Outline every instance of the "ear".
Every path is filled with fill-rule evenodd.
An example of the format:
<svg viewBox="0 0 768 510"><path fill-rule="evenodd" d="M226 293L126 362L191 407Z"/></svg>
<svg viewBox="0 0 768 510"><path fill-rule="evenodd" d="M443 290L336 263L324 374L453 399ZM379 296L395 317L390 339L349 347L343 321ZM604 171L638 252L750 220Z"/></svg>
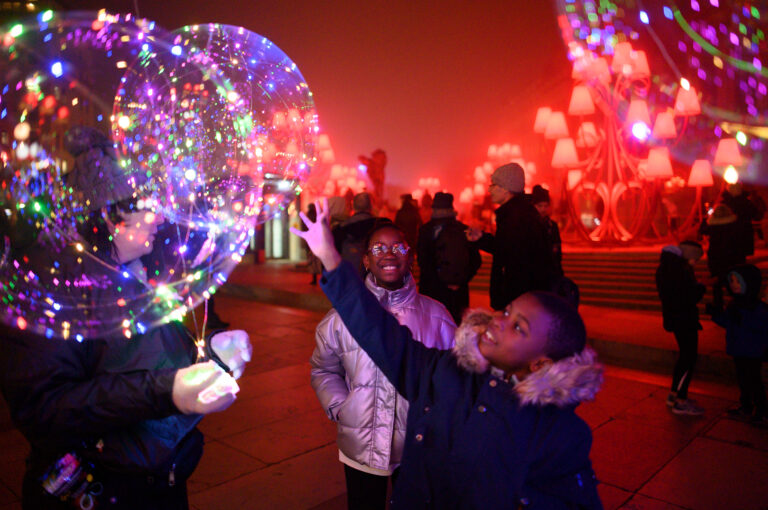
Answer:
<svg viewBox="0 0 768 510"><path fill-rule="evenodd" d="M366 271L369 271L370 261L368 252L365 253L367 254L364 254L362 259L364 267L365 267Z"/></svg>
<svg viewBox="0 0 768 510"><path fill-rule="evenodd" d="M549 366L553 364L553 361L550 357L543 356L529 362L529 371L532 373Z"/></svg>

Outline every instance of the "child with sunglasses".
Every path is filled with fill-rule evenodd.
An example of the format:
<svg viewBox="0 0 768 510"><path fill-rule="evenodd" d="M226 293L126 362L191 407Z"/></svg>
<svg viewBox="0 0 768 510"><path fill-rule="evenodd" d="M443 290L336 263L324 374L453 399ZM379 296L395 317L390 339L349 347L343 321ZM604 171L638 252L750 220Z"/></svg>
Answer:
<svg viewBox="0 0 768 510"><path fill-rule="evenodd" d="M310 361L312 386L329 418L338 423L339 460L344 464L349 509L384 509L386 505L387 484L390 477L394 483L401 460L405 438L408 403L396 390L347 329L337 311L331 310L316 328L316 347ZM378 302L414 333L414 338L431 347L450 349L453 344L455 325L443 304L419 294L410 272L413 256L402 231L391 222L378 224L368 236L363 262L366 271L365 286Z"/></svg>

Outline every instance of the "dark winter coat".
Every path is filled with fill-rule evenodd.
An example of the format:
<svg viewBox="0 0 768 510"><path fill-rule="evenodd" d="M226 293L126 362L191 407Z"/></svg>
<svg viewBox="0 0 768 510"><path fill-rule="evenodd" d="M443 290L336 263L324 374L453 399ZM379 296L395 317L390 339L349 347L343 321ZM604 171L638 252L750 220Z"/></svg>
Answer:
<svg viewBox="0 0 768 510"><path fill-rule="evenodd" d="M418 234L419 230L422 225L422 219L419 210L412 202L408 201L402 205L402 206L396 213L394 221L395 225L403 231L405 235L406 241L411 247L415 247L418 239Z"/></svg>
<svg viewBox="0 0 768 510"><path fill-rule="evenodd" d="M666 246L662 251L655 278L657 290L662 303L663 325L664 329L670 332L688 330L698 330L702 329L699 319L699 312L697 304L703 297L706 287L702 284L697 282L693 268L687 260L683 258L677 246Z"/></svg>
<svg viewBox="0 0 768 510"><path fill-rule="evenodd" d="M745 191L737 195L733 195L729 192L725 191L722 196L723 201L734 213L738 217L735 226L739 242L738 246L741 253L746 257L754 254L754 238L753 221L760 218L759 212Z"/></svg>
<svg viewBox="0 0 768 510"><path fill-rule="evenodd" d="M726 328L726 351L729 355L737 357L765 359L768 354L768 304L760 300L759 294L761 289L762 277L759 269L753 265L740 265L732 270L739 274L746 287L745 292L740 295L734 295L733 299L724 310L714 311L712 318L715 323L722 327Z"/></svg>
<svg viewBox="0 0 768 510"><path fill-rule="evenodd" d="M546 233L538 212L524 195L520 194L514 196L496 210L496 232L494 236L485 232L479 242L480 249L493 254L490 287L490 304L493 309L502 310L514 299L526 292L534 290L549 290L552 275L551 250L547 240Z"/></svg>
<svg viewBox="0 0 768 510"><path fill-rule="evenodd" d="M419 267L419 289L420 293L438 300L446 306L456 322L460 322L461 313L469 304L469 281L477 272L482 262L476 243L466 243L469 251L470 264L466 272L471 278L456 288L450 288L439 278L437 265L436 244L439 229L451 224L455 224L462 230L467 230L467 226L457 220L452 215L448 217L433 218L422 226L419 231L417 254L417 259Z"/></svg>
<svg viewBox="0 0 768 510"><path fill-rule="evenodd" d="M735 222L712 225L706 225L702 230L703 234L709 236L709 246L707 252L707 261L708 267L712 276L724 276L727 271L732 267L739 264L743 264L746 260L746 256L743 249L743 239L740 234L739 225Z"/></svg>
<svg viewBox="0 0 768 510"><path fill-rule="evenodd" d="M554 277L557 278L562 277L564 274L562 267L562 243L559 228L556 222L550 218L544 216L543 221L546 230L547 239L551 249L552 265L552 272Z"/></svg>
<svg viewBox="0 0 768 510"><path fill-rule="evenodd" d="M400 474L394 488L392 507L408 509L517 509L521 503L532 509L601 508L589 459L591 436L590 428L574 413L573 404L540 401L543 395L571 395L579 392L571 388L557 388L558 381L570 378L561 373L551 379L544 377L528 390L536 395L522 396L510 385L487 372L481 374L471 373L460 367L453 353L428 348L413 340L412 335L378 304L348 264L342 263L336 270L326 273L321 285L350 332L400 393L410 401L405 450Z"/></svg>
<svg viewBox="0 0 768 510"><path fill-rule="evenodd" d="M129 481L141 480L146 491L146 480L150 475L166 488L172 479L179 488L195 468L202 453L202 435L195 427L201 415L180 415L172 400L172 388L177 369L191 365L196 357L195 345L188 331L179 323L174 322L152 329L146 334L131 339L89 340L82 341L49 339L2 326L0 334L0 387L9 407L13 422L31 444L31 451L27 466L24 500L37 509L46 501L38 479L52 463L66 453L73 451L98 466L99 481L105 480L105 494ZM138 504L143 508L151 508L152 495L134 493L135 500L126 507ZM180 495L186 505L186 490L181 490Z"/></svg>

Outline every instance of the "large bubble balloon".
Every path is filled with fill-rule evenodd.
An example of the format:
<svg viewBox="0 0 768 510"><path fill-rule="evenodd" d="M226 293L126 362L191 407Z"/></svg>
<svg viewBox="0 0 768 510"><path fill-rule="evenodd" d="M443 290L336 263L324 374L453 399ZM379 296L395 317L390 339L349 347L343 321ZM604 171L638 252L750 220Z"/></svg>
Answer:
<svg viewBox="0 0 768 510"><path fill-rule="evenodd" d="M246 113L236 124L245 134L244 140L232 135L240 144L236 153L226 153L228 166L236 166L238 175L253 182L258 190L257 200L260 221L264 221L280 211L299 193L315 160L314 147L319 127L312 93L295 63L279 48L265 37L240 27L215 24L182 27L173 33L172 50L183 61L201 62L223 76L229 88L225 96ZM129 79L125 85L126 90L134 92L119 97L116 108L138 103L148 85L154 92L175 87L177 96L183 88L194 96L195 86L181 77L186 72L179 63L168 73L141 76L141 86L128 86L133 82ZM184 155L188 150L177 147L181 142L174 138L173 125L162 120L155 122L161 140L175 139L177 155ZM145 135L153 120L150 116L157 115L158 107L137 112L141 122L134 123L135 130ZM190 116L196 123L192 130L207 122L204 110L200 118ZM135 133L128 131L125 137L127 146L131 143L129 137ZM227 133L220 133L224 143L231 138ZM208 166L221 164L222 155ZM215 155L215 147L204 152ZM180 77L175 82L168 75ZM159 110L168 111L168 107L160 106ZM175 164L165 163L166 168Z"/></svg>
<svg viewBox="0 0 768 510"><path fill-rule="evenodd" d="M3 305L0 320L15 327L51 337L80 339L139 335L157 323L178 318L216 291L242 256L260 211L260 189L240 169L250 160L251 112L236 87L218 68L218 63L188 44L180 52L172 36L147 21L102 13L55 14L46 10L35 19L8 27L0 33L0 131L2 135L2 189L0 288Z"/></svg>

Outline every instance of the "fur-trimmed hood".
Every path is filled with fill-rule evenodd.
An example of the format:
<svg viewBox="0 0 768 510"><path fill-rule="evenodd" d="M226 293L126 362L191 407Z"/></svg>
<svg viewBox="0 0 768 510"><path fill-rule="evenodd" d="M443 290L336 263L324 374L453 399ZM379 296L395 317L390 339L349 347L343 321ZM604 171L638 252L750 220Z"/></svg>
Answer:
<svg viewBox="0 0 768 510"><path fill-rule="evenodd" d="M534 405L543 406L552 404L561 407L573 406L581 402L593 400L603 381L603 366L598 363L596 354L590 347L585 347L582 351L571 356L552 363L532 373L513 387L523 405ZM490 363L480 352L477 345L478 338L485 330L493 317L488 311L472 310L465 315L460 327L456 331L456 342L452 351L459 365L467 371L475 373L484 373L493 368Z"/></svg>

